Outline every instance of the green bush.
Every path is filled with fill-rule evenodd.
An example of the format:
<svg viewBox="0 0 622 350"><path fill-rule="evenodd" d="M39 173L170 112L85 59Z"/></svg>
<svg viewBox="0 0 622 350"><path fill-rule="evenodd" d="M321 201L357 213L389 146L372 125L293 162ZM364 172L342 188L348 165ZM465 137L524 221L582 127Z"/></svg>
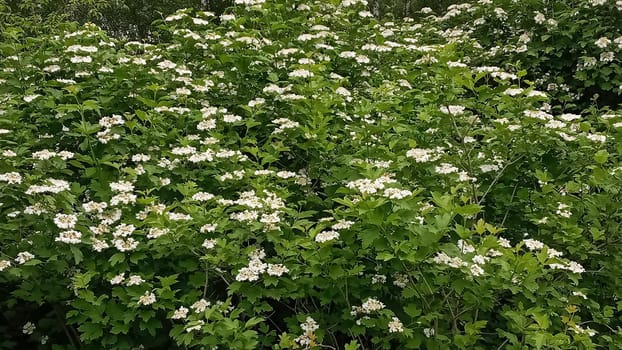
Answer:
<svg viewBox="0 0 622 350"><path fill-rule="evenodd" d="M438 35L444 22L376 21L361 0L301 4L292 0L241 0L223 16L183 9L155 25L171 34L171 41L155 45L111 39L94 24L32 39L7 28L0 63L0 256L0 309L5 320L0 325L0 348L81 349L422 349L620 349L620 259L620 112L593 107L580 114L570 114L524 78L530 73L476 64L489 59L487 49L474 44L470 36Z"/></svg>
<svg viewBox="0 0 622 350"><path fill-rule="evenodd" d="M517 1L511 0L481 0L477 2L451 5L446 12L438 16L433 15L428 17L432 22L441 24L439 34L456 36L469 35L487 50L489 54L478 58L477 64L489 63L504 66L517 66L528 70L528 77L552 95L557 102L577 111L587 107L595 101L600 105L615 108L619 105L622 92L622 1L606 0Z"/></svg>

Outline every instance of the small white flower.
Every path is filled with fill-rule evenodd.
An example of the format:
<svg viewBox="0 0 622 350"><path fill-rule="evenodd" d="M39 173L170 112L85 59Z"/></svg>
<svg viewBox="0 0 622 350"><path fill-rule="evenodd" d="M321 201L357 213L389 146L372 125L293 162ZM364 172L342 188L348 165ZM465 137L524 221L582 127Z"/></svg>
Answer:
<svg viewBox="0 0 622 350"><path fill-rule="evenodd" d="M578 296L582 298L587 300L588 299L586 295L583 293L579 291L576 291L572 292L573 297L574 296Z"/></svg>
<svg viewBox="0 0 622 350"><path fill-rule="evenodd" d="M323 243L334 240L339 239L339 234L337 231L329 230L328 231L324 231L319 233L315 236L315 241L319 243Z"/></svg>
<svg viewBox="0 0 622 350"><path fill-rule="evenodd" d="M267 270L266 271L269 275L273 276L277 276L279 277L286 273L289 273L289 269L283 265L281 264L268 264Z"/></svg>
<svg viewBox="0 0 622 350"><path fill-rule="evenodd" d="M314 74L310 71L303 69L298 69L289 73L289 77L309 78L314 76Z"/></svg>
<svg viewBox="0 0 622 350"><path fill-rule="evenodd" d="M544 246L545 245L541 242L537 240L531 239L526 239L522 241L528 249L532 251L535 250L539 250L543 248Z"/></svg>
<svg viewBox="0 0 622 350"><path fill-rule="evenodd" d="M30 94L32 95L27 95L23 97L23 100L28 103L29 103L33 101L37 98L41 96L42 95L36 94Z"/></svg>
<svg viewBox="0 0 622 350"><path fill-rule="evenodd" d="M9 184L20 184L22 181L22 177L19 173L15 172L10 172L8 173L0 174L0 182L6 182Z"/></svg>
<svg viewBox="0 0 622 350"><path fill-rule="evenodd" d="M396 333L396 332L400 333L404 331L403 325L401 321L396 317L392 317L392 320L388 323L389 333Z"/></svg>
<svg viewBox="0 0 622 350"><path fill-rule="evenodd" d="M207 308L207 307L211 306L211 303L208 301L204 299L200 299L200 300L192 304L190 308L194 310L195 313L200 313L204 312Z"/></svg>
<svg viewBox="0 0 622 350"><path fill-rule="evenodd" d="M606 48L610 43L611 45L611 40L606 37L602 37L597 40L596 39L595 45L599 47L599 48Z"/></svg>
<svg viewBox="0 0 622 350"><path fill-rule="evenodd" d="M7 268L11 267L11 262L8 260L0 260L0 272L6 269Z"/></svg>
<svg viewBox="0 0 622 350"><path fill-rule="evenodd" d="M122 283L125 279L125 273L121 273L121 274L115 276L109 281L111 285L117 285Z"/></svg>
<svg viewBox="0 0 622 350"><path fill-rule="evenodd" d="M202 247L203 247L207 249L212 249L216 246L217 242L215 239L207 239L203 241Z"/></svg>
<svg viewBox="0 0 622 350"><path fill-rule="evenodd" d="M155 239L164 235L168 233L169 231L169 229L165 228L150 228L148 234L147 233L147 238L151 239Z"/></svg>
<svg viewBox="0 0 622 350"><path fill-rule="evenodd" d="M171 317L171 319L184 319L186 318L189 311L189 309L183 306L182 306L178 308Z"/></svg>
<svg viewBox="0 0 622 350"><path fill-rule="evenodd" d="M470 266L470 271L473 276L481 276L484 274L484 270L478 265L474 264Z"/></svg>
<svg viewBox="0 0 622 350"><path fill-rule="evenodd" d="M73 214L60 214L60 213L55 216L54 221L58 228L65 229L70 229L74 228L77 221L77 216Z"/></svg>
<svg viewBox="0 0 622 350"><path fill-rule="evenodd" d="M28 322L23 326L22 330L23 334L29 335L33 334L36 329L36 327L33 322Z"/></svg>
<svg viewBox="0 0 622 350"><path fill-rule="evenodd" d="M82 233L78 231L74 230L66 230L68 231L64 231L60 232L59 236L55 238L55 241L61 242L69 244L77 244L81 243L81 241Z"/></svg>
<svg viewBox="0 0 622 350"><path fill-rule="evenodd" d="M127 280L126 285L129 286L139 285L145 282L145 281L141 276L137 275L130 275Z"/></svg>
<svg viewBox="0 0 622 350"><path fill-rule="evenodd" d="M440 111L445 114L447 114L455 116L464 114L465 110L465 106L455 105L450 105L448 106L444 106L440 107Z"/></svg>
<svg viewBox="0 0 622 350"><path fill-rule="evenodd" d="M24 252L22 252L18 253L16 259L15 257L15 261L19 264L23 264L32 259L35 257L34 255L26 251Z"/></svg>
<svg viewBox="0 0 622 350"><path fill-rule="evenodd" d="M145 294L140 297L138 303L140 305L150 305L156 302L156 297L154 293L147 291L146 290Z"/></svg>
<svg viewBox="0 0 622 350"><path fill-rule="evenodd" d="M429 338L435 335L435 330L432 328L425 328L423 331L425 336L428 338Z"/></svg>

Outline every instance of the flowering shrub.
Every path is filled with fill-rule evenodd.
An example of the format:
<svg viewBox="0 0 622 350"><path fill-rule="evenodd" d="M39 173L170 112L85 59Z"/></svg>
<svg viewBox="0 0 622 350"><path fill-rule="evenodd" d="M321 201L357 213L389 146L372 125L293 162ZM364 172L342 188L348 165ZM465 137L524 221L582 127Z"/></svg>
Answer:
<svg viewBox="0 0 622 350"><path fill-rule="evenodd" d="M157 24L173 39L157 45L117 41L93 25L45 37L23 38L9 30L1 48L0 177L1 228L0 286L7 297L0 300L5 321L0 328L4 348L26 344L55 349L214 348L241 349L492 349L559 349L620 348L620 231L619 138L622 112L592 108L576 115L550 103L549 96L524 79L526 72L470 63L487 58L487 51L466 38L439 35L436 23L378 22L366 11L364 1L349 0L339 3L247 0L218 17L210 13L181 10Z"/></svg>
<svg viewBox="0 0 622 350"><path fill-rule="evenodd" d="M619 61L622 50L622 0L571 0L551 1L479 0L475 2L451 5L445 13L436 16L428 9L423 11L429 22L433 23L439 35L460 39L469 36L488 51L471 63L486 62L501 65L515 65L529 69L528 76L560 102L568 105L577 104L577 111L596 100L601 105L617 106L622 92L622 66Z"/></svg>

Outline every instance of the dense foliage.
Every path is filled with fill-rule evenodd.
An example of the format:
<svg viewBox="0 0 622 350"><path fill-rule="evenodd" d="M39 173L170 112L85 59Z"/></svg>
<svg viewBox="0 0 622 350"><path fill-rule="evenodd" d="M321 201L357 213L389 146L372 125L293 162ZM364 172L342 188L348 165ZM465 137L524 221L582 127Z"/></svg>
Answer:
<svg viewBox="0 0 622 350"><path fill-rule="evenodd" d="M97 24L110 35L118 38L157 41L159 33L152 25L153 21L160 20L181 8L193 8L199 10L208 10L220 14L233 2L229 0L0 0L0 38L4 32L3 27L7 25L17 27L32 36L42 33L48 33L68 21L73 21L83 24L89 22Z"/></svg>
<svg viewBox="0 0 622 350"><path fill-rule="evenodd" d="M476 39L489 53L480 62L505 66L513 65L528 69L528 76L549 93L565 108L579 111L594 103L600 106L615 106L619 103L622 90L622 66L619 61L622 50L622 1L596 0L585 1L580 0L543 1L483 0L475 4L460 4L451 6L440 16L433 15L427 18L435 23L442 23L441 27L448 36L461 36L466 33Z"/></svg>
<svg viewBox="0 0 622 350"><path fill-rule="evenodd" d="M437 17L425 9L414 19L378 21L363 0L302 2L290 0L239 0L223 14L183 9L154 24L169 38L156 45L115 39L94 24L66 24L64 32L27 36L22 29L5 28L0 46L0 234L0 349L24 348L59 349L613 349L622 348L620 226L622 210L620 161L622 113L612 101L604 110L595 103L582 110L580 95L588 85L578 71L562 76L552 75L570 59L555 52L571 45L543 46L546 29L534 29L525 50L508 50L530 10L506 22L514 1L456 5ZM621 15L613 2L574 0L579 18L604 17L600 28L575 45L609 47L614 58L589 69L590 76L608 67L613 72L595 81L601 90L618 93L620 51L614 19ZM584 81L548 92L539 91L560 78ZM556 12L560 29L567 11Z"/></svg>

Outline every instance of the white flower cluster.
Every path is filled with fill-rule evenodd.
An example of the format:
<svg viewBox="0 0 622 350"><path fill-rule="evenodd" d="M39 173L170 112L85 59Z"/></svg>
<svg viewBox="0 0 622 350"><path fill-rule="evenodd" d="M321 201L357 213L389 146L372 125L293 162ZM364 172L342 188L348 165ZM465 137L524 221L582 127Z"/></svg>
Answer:
<svg viewBox="0 0 622 350"><path fill-rule="evenodd" d="M247 6L253 6L260 5L266 2L264 1L266 0L235 0L234 4L239 4Z"/></svg>
<svg viewBox="0 0 622 350"><path fill-rule="evenodd" d="M499 256L503 254L493 249L490 249L487 254L489 256L478 255L478 254L471 257L471 264L459 257L451 257L443 252L437 253L433 260L436 264L446 265L453 268L469 267L469 271L472 276L476 277L484 275L485 271L482 267L490 260L490 256ZM457 243L458 248L462 254L468 254L476 252L476 248L464 240L460 239Z"/></svg>
<svg viewBox="0 0 622 350"><path fill-rule="evenodd" d="M528 249L532 251L536 250L540 250L544 248L544 243L543 243L540 241L532 239L527 239L523 240L523 242Z"/></svg>
<svg viewBox="0 0 622 350"><path fill-rule="evenodd" d="M450 115L455 116L461 115L465 113L465 107L460 105L450 105L446 106L442 106L439 108L442 113Z"/></svg>
<svg viewBox="0 0 622 350"><path fill-rule="evenodd" d="M315 236L315 241L319 243L323 243L339 239L340 236L338 232L334 230L327 230L319 233Z"/></svg>
<svg viewBox="0 0 622 350"><path fill-rule="evenodd" d="M156 302L156 297L154 293L152 292L146 291L139 299L138 304L141 305L150 305Z"/></svg>
<svg viewBox="0 0 622 350"><path fill-rule="evenodd" d="M54 157L58 157L62 159L63 160L67 160L73 157L75 153L67 151L56 152L48 150L42 150L40 151L34 152L32 153L32 157L33 159L42 160L47 160Z"/></svg>
<svg viewBox="0 0 622 350"><path fill-rule="evenodd" d="M81 243L81 241L82 233L78 231L74 230L66 230L68 231L64 231L60 232L59 236L55 238L55 241L61 242L69 244L77 244Z"/></svg>
<svg viewBox="0 0 622 350"><path fill-rule="evenodd" d="M22 328L23 335L24 334L29 335L33 334L36 329L36 326L31 322L27 322Z"/></svg>
<svg viewBox="0 0 622 350"><path fill-rule="evenodd" d="M341 219L336 223L332 225L330 230L326 230L322 231L315 236L314 240L318 243L324 243L339 239L340 236L338 230L348 229L355 223L344 219ZM327 221L332 221L333 219L331 216L326 218L320 219L320 222Z"/></svg>
<svg viewBox="0 0 622 350"><path fill-rule="evenodd" d="M29 252L25 251L17 254L15 261L19 264L23 264L30 260L34 259L35 257L34 255Z"/></svg>
<svg viewBox="0 0 622 350"><path fill-rule="evenodd" d="M280 230L279 226L281 211L285 206L284 201L274 193L264 189L263 193L266 197L260 197L253 191L240 192L239 199L234 201L220 200L220 204L227 205L241 205L250 209L230 214L230 218L233 220L250 223L258 221L264 224L264 231Z"/></svg>
<svg viewBox="0 0 622 350"><path fill-rule="evenodd" d="M0 272L3 271L8 268L12 266L10 260L0 260Z"/></svg>
<svg viewBox="0 0 622 350"><path fill-rule="evenodd" d="M316 337L314 333L319 327L316 321L311 317L307 317L304 323L300 324L301 329L303 330L304 334L301 335L294 339L295 342L305 349L309 349L315 345L315 341Z"/></svg>
<svg viewBox="0 0 622 350"><path fill-rule="evenodd" d="M396 183L396 180L393 179L391 175L384 175L374 180L368 179L360 179L348 182L345 186L350 189L354 189L358 191L362 194L375 194L380 190L384 189L386 184Z"/></svg>
<svg viewBox="0 0 622 350"><path fill-rule="evenodd" d="M577 334L586 334L591 337L597 334L597 332L589 327L584 328L579 325L575 324L570 328L570 329L576 333Z"/></svg>
<svg viewBox="0 0 622 350"><path fill-rule="evenodd" d="M72 46L67 47L65 51L67 52L76 53L81 53L79 52L86 53L96 53L98 50L98 48L94 46L70 45Z"/></svg>
<svg viewBox="0 0 622 350"><path fill-rule="evenodd" d="M415 162L420 163L429 162L434 161L439 159L443 153L443 148L439 147L433 149L427 149L417 148L411 149L407 151L406 156L410 158L414 158Z"/></svg>
<svg viewBox="0 0 622 350"><path fill-rule="evenodd" d="M22 180L22 176L19 173L15 172L8 172L10 173L6 173L0 174L0 182L6 182L9 184L21 184Z"/></svg>
<svg viewBox="0 0 622 350"><path fill-rule="evenodd" d="M120 204L132 204L136 202L137 196L131 192L134 190L134 185L128 181L123 180L116 182L111 182L110 185L111 190L116 193L110 200L110 206L116 206Z"/></svg>
<svg viewBox="0 0 622 350"><path fill-rule="evenodd" d="M572 212L568 210L569 206L569 205L562 203L558 203L558 208L557 206L556 214L560 216L565 218L569 218L572 216Z"/></svg>
<svg viewBox="0 0 622 350"><path fill-rule="evenodd" d="M441 163L441 164L435 167L435 172L439 174L450 174L459 172L459 169L453 165L449 163Z"/></svg>
<svg viewBox="0 0 622 350"><path fill-rule="evenodd" d="M70 229L74 228L77 221L77 216L74 214L60 214L60 213L55 216L54 221L58 228L65 229Z"/></svg>
<svg viewBox="0 0 622 350"><path fill-rule="evenodd" d="M98 202L90 201L86 203L81 204L85 212L88 213L94 212L101 213L109 206L106 202Z"/></svg>
<svg viewBox="0 0 622 350"><path fill-rule="evenodd" d="M175 310L175 311L171 317L171 319L177 320L181 319L185 319L187 317L189 310L189 309L183 306L182 306Z"/></svg>
<svg viewBox="0 0 622 350"><path fill-rule="evenodd" d="M45 180L46 185L32 185L24 192L29 195L43 193L58 193L70 190L69 182L63 180L53 179L49 179Z"/></svg>
<svg viewBox="0 0 622 350"><path fill-rule="evenodd" d="M392 317L391 321L388 324L389 333L402 333L404 330L402 322L396 317Z"/></svg>
<svg viewBox="0 0 622 350"><path fill-rule="evenodd" d="M106 144L111 140L115 140L120 138L120 135L113 132L112 128L117 125L123 125L124 123L122 116L113 114L112 116L108 117L104 117L99 120L99 125L105 129L102 131L98 132L96 136L101 143Z"/></svg>
<svg viewBox="0 0 622 350"><path fill-rule="evenodd" d="M361 314L369 314L385 309L385 304L378 300L370 297L363 302L361 306L353 305L350 314L354 316Z"/></svg>
<svg viewBox="0 0 622 350"><path fill-rule="evenodd" d="M301 125L299 123L291 120L287 118L279 118L271 121L275 124L279 126L273 131L273 134L278 134L282 133L287 129L292 129L297 128Z"/></svg>
<svg viewBox="0 0 622 350"><path fill-rule="evenodd" d="M462 258L458 257L450 257L450 256L443 252L438 252L434 258L433 257L433 261L437 264L440 264L449 266L455 268L459 268L464 266L468 266L468 263L462 260Z"/></svg>
<svg viewBox="0 0 622 350"><path fill-rule="evenodd" d="M562 264L558 263L552 263L548 266L552 269L558 269L565 270L578 274L585 272L585 268L580 264L576 262L572 261L570 261L570 262Z"/></svg>
<svg viewBox="0 0 622 350"><path fill-rule="evenodd" d="M612 43L612 41L606 37L602 37L595 41L595 45L603 49L605 48Z"/></svg>
<svg viewBox="0 0 622 350"><path fill-rule="evenodd" d="M394 285L400 288L406 288L409 282L409 277L407 274L401 273L397 273L393 275L393 285Z"/></svg>
<svg viewBox="0 0 622 350"><path fill-rule="evenodd" d="M267 273L271 276L275 276L279 277L289 272L288 268L281 264L267 264L261 260L266 257L263 249L257 249L250 253L249 256L250 260L247 267L241 268L236 275L236 281L248 281L250 282L259 280L260 274Z"/></svg>

